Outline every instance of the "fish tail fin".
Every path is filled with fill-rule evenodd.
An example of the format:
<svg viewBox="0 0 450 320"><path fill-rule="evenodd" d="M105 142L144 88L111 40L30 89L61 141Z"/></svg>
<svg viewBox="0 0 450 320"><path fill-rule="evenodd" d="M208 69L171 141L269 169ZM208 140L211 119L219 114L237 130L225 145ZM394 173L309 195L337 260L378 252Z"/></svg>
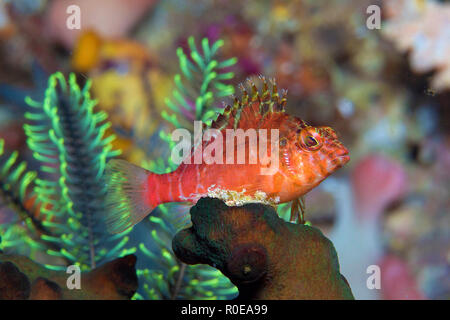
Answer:
<svg viewBox="0 0 450 320"><path fill-rule="evenodd" d="M106 215L105 219L108 232L116 234L124 231L133 226L150 214L154 207L149 200L149 189L148 176L153 173L130 163L124 160L113 159L107 163L105 173L105 181L107 186L106 203Z"/></svg>

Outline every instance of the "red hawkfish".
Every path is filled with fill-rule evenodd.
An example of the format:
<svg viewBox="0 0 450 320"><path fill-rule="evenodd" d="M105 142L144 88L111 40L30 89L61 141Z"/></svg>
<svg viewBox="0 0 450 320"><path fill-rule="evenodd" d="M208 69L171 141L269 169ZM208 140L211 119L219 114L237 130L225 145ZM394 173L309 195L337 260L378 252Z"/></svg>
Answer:
<svg viewBox="0 0 450 320"><path fill-rule="evenodd" d="M251 93L242 85L242 97L234 99L233 106L228 105L208 129L214 129L214 134L204 135L202 141L193 147L191 152L175 171L163 174L154 173L122 160L110 160L106 166L107 196L107 227L110 232L119 233L137 224L160 204L171 202L188 202L194 204L202 197L213 197L222 199L228 205L240 205L251 202L256 202L273 205L293 201L291 215L291 219L299 212L300 198L349 161L348 151L339 140L334 130L329 127L315 127L307 125L302 119L284 113L287 100L285 91L279 96L276 84L272 81L272 91L264 79L261 92L250 82ZM247 147L245 138L227 150L227 131L244 132L257 131L266 135L256 135L256 143L247 135L249 142ZM218 152L228 152L226 161L195 161L198 155L209 150L211 158L220 159ZM254 154L260 154L260 161L251 161ZM265 156L261 156L262 145L266 152ZM239 162L239 152L245 152ZM277 167L271 166L276 158Z"/></svg>

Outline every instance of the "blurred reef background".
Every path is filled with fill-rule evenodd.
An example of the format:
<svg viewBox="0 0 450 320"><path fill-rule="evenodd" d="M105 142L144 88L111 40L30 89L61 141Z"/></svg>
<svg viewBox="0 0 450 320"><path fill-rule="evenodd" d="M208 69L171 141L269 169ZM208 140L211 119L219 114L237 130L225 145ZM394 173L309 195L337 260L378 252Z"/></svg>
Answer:
<svg viewBox="0 0 450 320"><path fill-rule="evenodd" d="M348 281L356 299L450 299L450 1L412 0L329 0L268 1L202 0L95 0L3 0L0 4L0 247L4 253L24 255L54 271L65 270L66 265L77 264L87 272L115 258L136 255L139 288L132 299L229 299L237 296L237 289L220 271L206 265L191 266L181 263L172 252L172 238L189 219L187 206L179 205L160 206L151 216L125 234L107 235L101 219L105 191L101 179L105 164L110 158L119 157L157 172L167 172L176 168L170 161L170 131L178 127L192 129L193 120L211 121L241 81L260 74L276 79L279 87L288 90L287 112L298 116L312 125L326 125L334 128L350 151L352 161L306 196L306 219L332 240L337 252L342 273ZM81 30L69 30L66 25L68 5L77 4L81 10ZM367 267L378 265L381 271L381 290L367 290ZM369 29L366 24L370 4L381 7L381 29ZM290 205L280 205L277 213L288 221Z"/></svg>

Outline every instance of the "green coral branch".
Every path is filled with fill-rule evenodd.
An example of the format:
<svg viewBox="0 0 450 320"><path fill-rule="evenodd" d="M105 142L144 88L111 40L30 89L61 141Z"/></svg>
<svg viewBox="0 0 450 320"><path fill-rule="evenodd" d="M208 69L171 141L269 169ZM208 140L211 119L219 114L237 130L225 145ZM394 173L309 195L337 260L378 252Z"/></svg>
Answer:
<svg viewBox="0 0 450 320"><path fill-rule="evenodd" d="M151 238L159 250L152 251L143 244L140 244L139 249L152 262L154 266L151 270L147 269L138 270L138 274L143 284L142 290L136 298L159 299L200 299L205 300L228 299L237 295L237 288L224 276L216 269L206 265L189 266L182 263L176 258L171 248L171 240L176 231L173 218L177 205L170 206L162 206L158 212L158 216L152 215L149 219L152 226Z"/></svg>
<svg viewBox="0 0 450 320"><path fill-rule="evenodd" d="M24 126L28 145L33 152L34 158L41 162L40 171L47 176L37 178L34 192L39 195L40 201L44 204L42 212L46 217L43 224L54 231L55 237L44 236L43 239L50 243L60 243L61 250L46 250L49 255L64 259L85 269L93 268L100 263L121 253L127 241L126 236L116 239L117 243L111 244L108 240L111 236L105 231L103 219L105 204L106 187L102 179L106 163L111 158L121 153L113 149L111 143L115 136L104 136L111 123L106 121L106 112L95 112L96 101L92 100L89 93L90 81L81 89L77 84L75 75L71 74L67 83L62 74L58 72L50 76L43 103L25 99L33 110L24 114L30 123ZM54 268L59 266L48 266Z"/></svg>
<svg viewBox="0 0 450 320"><path fill-rule="evenodd" d="M151 237L157 249L149 249L143 243L138 248L149 260L155 266L151 269L138 270L139 279L143 284L135 298L160 299L226 299L237 295L237 288L224 276L218 270L205 265L187 266L178 261L171 248L171 241L177 230L174 226L180 225L182 221L188 220L188 212L184 206L177 218L175 212L180 206L159 205L158 210L148 218L152 227ZM187 55L180 47L177 51L181 73L174 76L174 90L171 98L166 98L166 105L172 113L162 111L162 117L177 128L187 128L193 130L192 122L199 119L208 124L223 109L216 106L217 99L234 93L234 87L224 82L234 77L233 72L225 72L224 69L233 66L237 61L236 57L219 62L217 58L218 50L225 44L221 39L211 45L206 38L201 41L202 53L197 47L193 37L189 37L188 42L190 51ZM154 160L143 163L144 167L154 172L165 173L175 170L177 165L169 159L158 158ZM161 131L160 137L170 151L175 144L168 133Z"/></svg>
<svg viewBox="0 0 450 320"><path fill-rule="evenodd" d="M231 67L237 62L237 58L231 58L220 62L216 60L217 51L224 45L223 40L218 40L211 46L208 39L204 38L201 43L202 52L197 48L194 38L190 37L188 41L190 52L189 56L184 52L182 48L178 48L177 52L181 74L175 75L174 80L175 87L173 91L172 98L167 98L165 102L168 107L173 113L165 111L161 113L162 117L177 128L192 128L192 120L201 120L208 123L221 109L220 107L215 107L214 104L216 98L228 96L234 93L234 87L223 82L231 79L235 76L233 72L225 72L224 69Z"/></svg>
<svg viewBox="0 0 450 320"><path fill-rule="evenodd" d="M17 214L11 221L0 225L0 250L12 250L16 247L23 245L29 249L43 248L43 245L36 238L38 234L44 234L51 235L50 231L46 228L35 214L39 210L39 206L38 202L34 200L34 204L29 203L33 195L32 188L37 175L35 171L27 171L27 164L24 162L17 162L19 152L15 151L9 155L5 154L4 145L4 140L0 139L0 196L3 204L14 209Z"/></svg>

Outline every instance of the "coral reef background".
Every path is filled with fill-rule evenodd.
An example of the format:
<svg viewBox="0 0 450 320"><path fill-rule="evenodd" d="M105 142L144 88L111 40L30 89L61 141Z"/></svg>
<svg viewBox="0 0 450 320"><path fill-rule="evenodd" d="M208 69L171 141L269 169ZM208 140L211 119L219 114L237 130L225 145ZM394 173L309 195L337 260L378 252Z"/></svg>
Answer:
<svg viewBox="0 0 450 320"><path fill-rule="evenodd" d="M233 92L235 85L247 78L263 74L277 79L279 87L288 90L287 111L300 117L312 125L333 126L350 152L351 162L306 196L306 217L310 224L333 242L341 266L340 272L347 280L356 299L449 299L450 290L450 2L425 0L322 0L306 1L138 0L131 7L126 0L103 1L17 0L0 2L0 251L0 271L17 272L2 260L3 254L25 256L49 270L64 270L67 265L76 263L88 274L122 257L137 256L138 287L133 299L228 299L238 296L237 287L217 269L207 265L186 265L172 251L172 239L189 221L189 208L182 205L164 205L128 233L113 237L105 233L99 215L105 190L99 181L108 158L119 157L158 172L166 172L175 168L170 159L170 132L177 127L192 129L193 120L211 121ZM81 30L68 30L66 7L75 3L81 8ZM367 267L377 265L381 271L381 289L367 289ZM380 6L380 29L368 29L368 5ZM37 285L49 294L62 294L58 289L51 291L44 276ZM30 287L18 295L32 296L35 279L26 274ZM289 220L288 204L277 207L281 219Z"/></svg>

